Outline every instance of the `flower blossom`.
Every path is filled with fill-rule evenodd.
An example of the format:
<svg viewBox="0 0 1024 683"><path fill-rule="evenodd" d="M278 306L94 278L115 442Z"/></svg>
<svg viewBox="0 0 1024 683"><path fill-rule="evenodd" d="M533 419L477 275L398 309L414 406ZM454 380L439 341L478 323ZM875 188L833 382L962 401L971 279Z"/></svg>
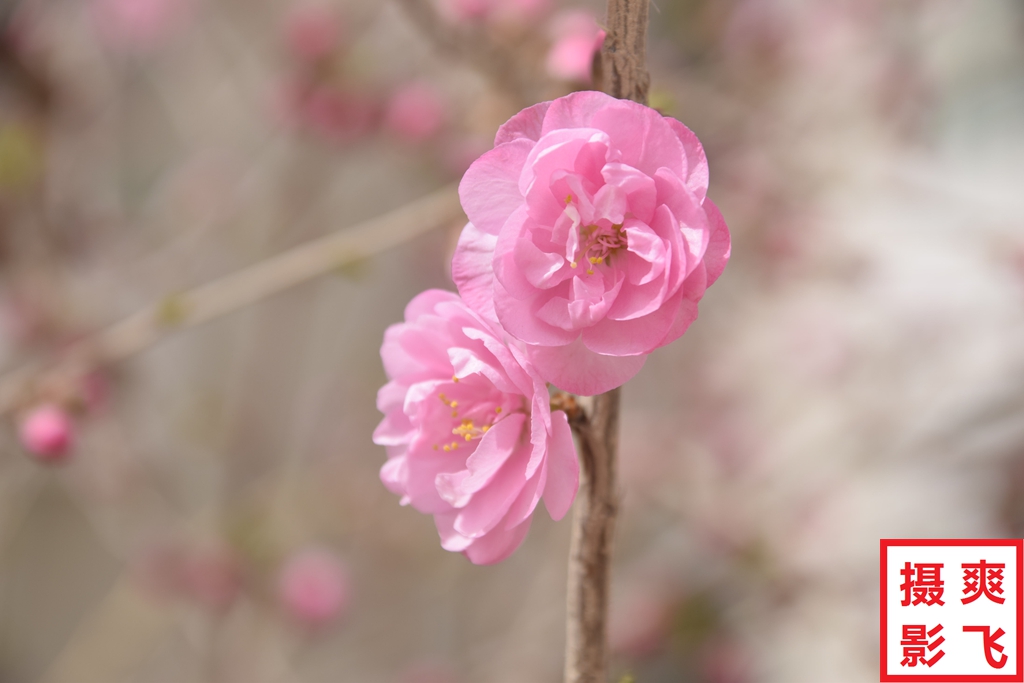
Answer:
<svg viewBox="0 0 1024 683"><path fill-rule="evenodd" d="M434 516L443 549L464 553L475 564L491 564L508 557L525 538L533 512L542 496L551 518L560 520L570 508L578 487L579 473L571 431L564 411L551 412L549 392L517 346L504 344L497 329L471 310L453 293L432 289L415 296L405 310L405 322L393 325L386 331L381 355L390 381L378 392L377 405L385 417L374 432L374 442L387 448L389 459L380 472L383 483L405 503Z"/></svg>
<svg viewBox="0 0 1024 683"><path fill-rule="evenodd" d="M648 353L680 337L697 316L697 303L724 268L730 253L730 234L718 209L707 196L708 166L700 141L685 125L642 105L589 90L526 108L498 129L494 148L479 158L466 172L460 186L461 203L470 221L463 231L452 264L453 277L463 299L484 318L499 324L510 336L525 343L526 356L543 379L570 393L594 395L621 385L640 370Z"/></svg>
<svg viewBox="0 0 1024 683"><path fill-rule="evenodd" d="M549 75L555 79L583 83L591 83L592 60L604 41L606 34L598 25L593 15L585 10L573 10L562 14L554 20L552 25L553 43L546 58L545 67Z"/></svg>
<svg viewBox="0 0 1024 683"><path fill-rule="evenodd" d="M34 409L26 415L20 425L20 439L24 447L41 461L49 463L61 462L68 455L74 440L74 426L70 417L62 408L52 404L45 404Z"/></svg>
<svg viewBox="0 0 1024 683"><path fill-rule="evenodd" d="M278 591L283 606L294 619L310 627L322 627L335 620L347 607L350 592L347 572L338 559L328 550L317 547L311 547L297 553L288 559L279 576Z"/></svg>

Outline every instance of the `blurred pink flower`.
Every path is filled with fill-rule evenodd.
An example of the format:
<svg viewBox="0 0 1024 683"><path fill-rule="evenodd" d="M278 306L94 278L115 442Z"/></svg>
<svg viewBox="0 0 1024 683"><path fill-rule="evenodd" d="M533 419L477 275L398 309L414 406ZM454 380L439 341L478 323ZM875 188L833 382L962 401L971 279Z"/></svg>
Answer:
<svg viewBox="0 0 1024 683"><path fill-rule="evenodd" d="M344 36L344 28L341 18L334 8L321 4L307 4L293 8L286 17L284 29L286 45L291 55L303 63L315 63L329 57L339 46Z"/></svg>
<svg viewBox="0 0 1024 683"><path fill-rule="evenodd" d="M605 37L605 32L599 28L593 15L585 10L573 10L562 14L552 22L552 37L553 43L546 58L546 68L549 75L554 79L587 83L591 81L592 64L595 53L600 50Z"/></svg>
<svg viewBox="0 0 1024 683"><path fill-rule="evenodd" d="M347 605L349 597L349 584L346 572L339 560L330 552L321 548L308 548L292 556L281 571L278 584L278 590L281 601L288 613L299 622L314 627L324 626L339 617Z"/></svg>
<svg viewBox="0 0 1024 683"><path fill-rule="evenodd" d="M622 384L638 372L649 352L680 337L697 315L697 303L724 268L730 253L730 235L720 212L706 195L709 168L700 142L688 128L650 108L591 90L529 107L509 120L497 133L495 147L470 166L460 185L461 203L471 222L463 230L452 264L453 277L464 300L486 319L499 323L509 335L527 344L527 355L543 379L564 390L583 395L602 393Z"/></svg>
<svg viewBox="0 0 1024 683"><path fill-rule="evenodd" d="M113 49L132 52L156 49L170 37L182 24L191 10L189 0L92 0L89 7L91 18L99 36L105 45Z"/></svg>
<svg viewBox="0 0 1024 683"><path fill-rule="evenodd" d="M367 134L372 130L377 109L376 104L367 97L354 93L340 91L330 87L318 87L302 95L298 105L300 109L299 119L313 132L336 142L348 142Z"/></svg>
<svg viewBox="0 0 1024 683"><path fill-rule="evenodd" d="M444 101L438 91L428 83L417 81L400 86L391 96L386 106L385 117L385 124L392 132L402 139L414 143L423 142L438 133L444 124L446 117L446 109Z"/></svg>
<svg viewBox="0 0 1024 683"><path fill-rule="evenodd" d="M528 530L532 514L542 495L551 518L560 520L570 508L578 487L579 473L572 436L564 411L551 412L548 390L516 346L507 346L496 329L468 308L454 293L431 289L415 297L406 308L405 321L388 328L381 353L390 382L378 392L377 405L386 416L374 432L374 442L387 447L389 459L380 472L383 483L420 512L434 515L443 549L464 553L475 564L501 562L521 544Z"/></svg>
<svg viewBox="0 0 1024 683"><path fill-rule="evenodd" d="M68 455L74 439L74 426L72 420L64 410L54 404L45 404L35 408L24 417L20 426L20 438L24 447L41 461L54 463L61 461Z"/></svg>
<svg viewBox="0 0 1024 683"><path fill-rule="evenodd" d="M242 574L241 562L234 550L223 544L215 544L208 546L191 549L182 560L180 577L183 593L212 610L225 610L230 606L240 591Z"/></svg>

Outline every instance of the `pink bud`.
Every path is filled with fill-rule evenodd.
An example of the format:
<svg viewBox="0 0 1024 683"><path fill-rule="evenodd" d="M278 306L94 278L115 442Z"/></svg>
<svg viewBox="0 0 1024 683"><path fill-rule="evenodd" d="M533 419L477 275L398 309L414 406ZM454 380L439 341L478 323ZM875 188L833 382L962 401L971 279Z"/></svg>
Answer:
<svg viewBox="0 0 1024 683"><path fill-rule="evenodd" d="M546 70L551 77L561 80L589 83L591 79L592 64L595 53L600 49L605 37L605 32L599 28L592 14L585 11L572 11L564 13L555 19L552 25L553 43L546 60Z"/></svg>
<svg viewBox="0 0 1024 683"><path fill-rule="evenodd" d="M24 447L44 462L60 462L67 455L73 442L74 426L69 416L60 408L50 403L33 409L23 420L20 427L20 437Z"/></svg>
<svg viewBox="0 0 1024 683"><path fill-rule="evenodd" d="M423 142L437 133L444 124L446 116L445 104L437 90L425 82L414 82L402 86L393 94L387 104L385 115L385 122L389 129L402 139L414 143Z"/></svg>
<svg viewBox="0 0 1024 683"><path fill-rule="evenodd" d="M336 619L347 605L349 596L348 578L345 569L331 552L320 548L309 548L294 555L288 560L280 574L278 588L281 601L288 613L296 620L308 626L321 627Z"/></svg>
<svg viewBox="0 0 1024 683"><path fill-rule="evenodd" d="M324 59L337 49L343 39L344 29L341 19L332 8L318 4L311 4L295 8L285 19L285 39L288 50L298 60L309 63L314 63Z"/></svg>

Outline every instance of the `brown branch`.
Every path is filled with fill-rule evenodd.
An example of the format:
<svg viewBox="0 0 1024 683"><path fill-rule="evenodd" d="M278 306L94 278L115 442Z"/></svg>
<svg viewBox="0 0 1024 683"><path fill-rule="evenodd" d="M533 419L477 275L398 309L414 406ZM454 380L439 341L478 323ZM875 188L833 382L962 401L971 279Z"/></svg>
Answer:
<svg viewBox="0 0 1024 683"><path fill-rule="evenodd" d="M311 279L381 252L462 216L456 185L450 185L398 209L350 228L311 241L217 280L182 293L172 294L77 344L56 360L24 366L0 379L0 414L6 414L38 399L41 390L60 382L61 378L83 372L94 366L112 363L144 350L174 332L207 322Z"/></svg>
<svg viewBox="0 0 1024 683"><path fill-rule="evenodd" d="M565 683L604 683L607 679L607 620L611 547L618 502L616 475L620 389L594 397L589 414L577 413L572 423L580 444L581 480L575 508L568 578ZM650 78L646 70L646 35L648 20L648 0L608 0L606 24L608 31L599 60L595 60L595 81L608 94L646 104Z"/></svg>
<svg viewBox="0 0 1024 683"><path fill-rule="evenodd" d="M646 38L648 23L648 10L649 0L608 0L606 25L607 33L601 52L601 59L596 61L595 86L613 96L646 104L649 90L650 78L646 68Z"/></svg>
<svg viewBox="0 0 1024 683"><path fill-rule="evenodd" d="M618 505L616 486L616 459L618 443L620 388L593 398L590 415L579 413L572 425L579 438L581 468L580 487L576 502L569 568L569 589L567 599L567 633L565 683L605 683L607 670L606 631L611 545Z"/></svg>

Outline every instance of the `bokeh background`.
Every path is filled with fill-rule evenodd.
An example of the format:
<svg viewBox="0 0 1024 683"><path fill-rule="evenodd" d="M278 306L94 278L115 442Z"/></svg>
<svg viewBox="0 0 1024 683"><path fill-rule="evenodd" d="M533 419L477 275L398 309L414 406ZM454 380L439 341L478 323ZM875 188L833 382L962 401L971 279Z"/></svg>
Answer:
<svg viewBox="0 0 1024 683"><path fill-rule="evenodd" d="M659 0L651 8L652 105L688 124L705 143L711 167L711 190L733 231L733 258L685 338L656 352L624 391L621 455L623 514L617 529L611 623L614 679L649 683L857 683L877 680L877 539L887 536L998 537L1024 535L1024 4L1014 0ZM561 680L568 526L538 513L524 547L501 565L480 568L440 548L431 519L401 506L377 479L385 452L372 444L382 331L424 287L452 288L446 265L462 222L451 224L196 328L174 334L121 361L58 378L23 401L0 429L0 682L537 683ZM322 0L2 0L0 57L0 371L57 356L72 343L144 307L182 291L386 212L456 180L505 119L524 105L584 87L601 4L550 0ZM72 419L73 446L53 464L26 448L18 433L36 403L57 401Z"/></svg>

